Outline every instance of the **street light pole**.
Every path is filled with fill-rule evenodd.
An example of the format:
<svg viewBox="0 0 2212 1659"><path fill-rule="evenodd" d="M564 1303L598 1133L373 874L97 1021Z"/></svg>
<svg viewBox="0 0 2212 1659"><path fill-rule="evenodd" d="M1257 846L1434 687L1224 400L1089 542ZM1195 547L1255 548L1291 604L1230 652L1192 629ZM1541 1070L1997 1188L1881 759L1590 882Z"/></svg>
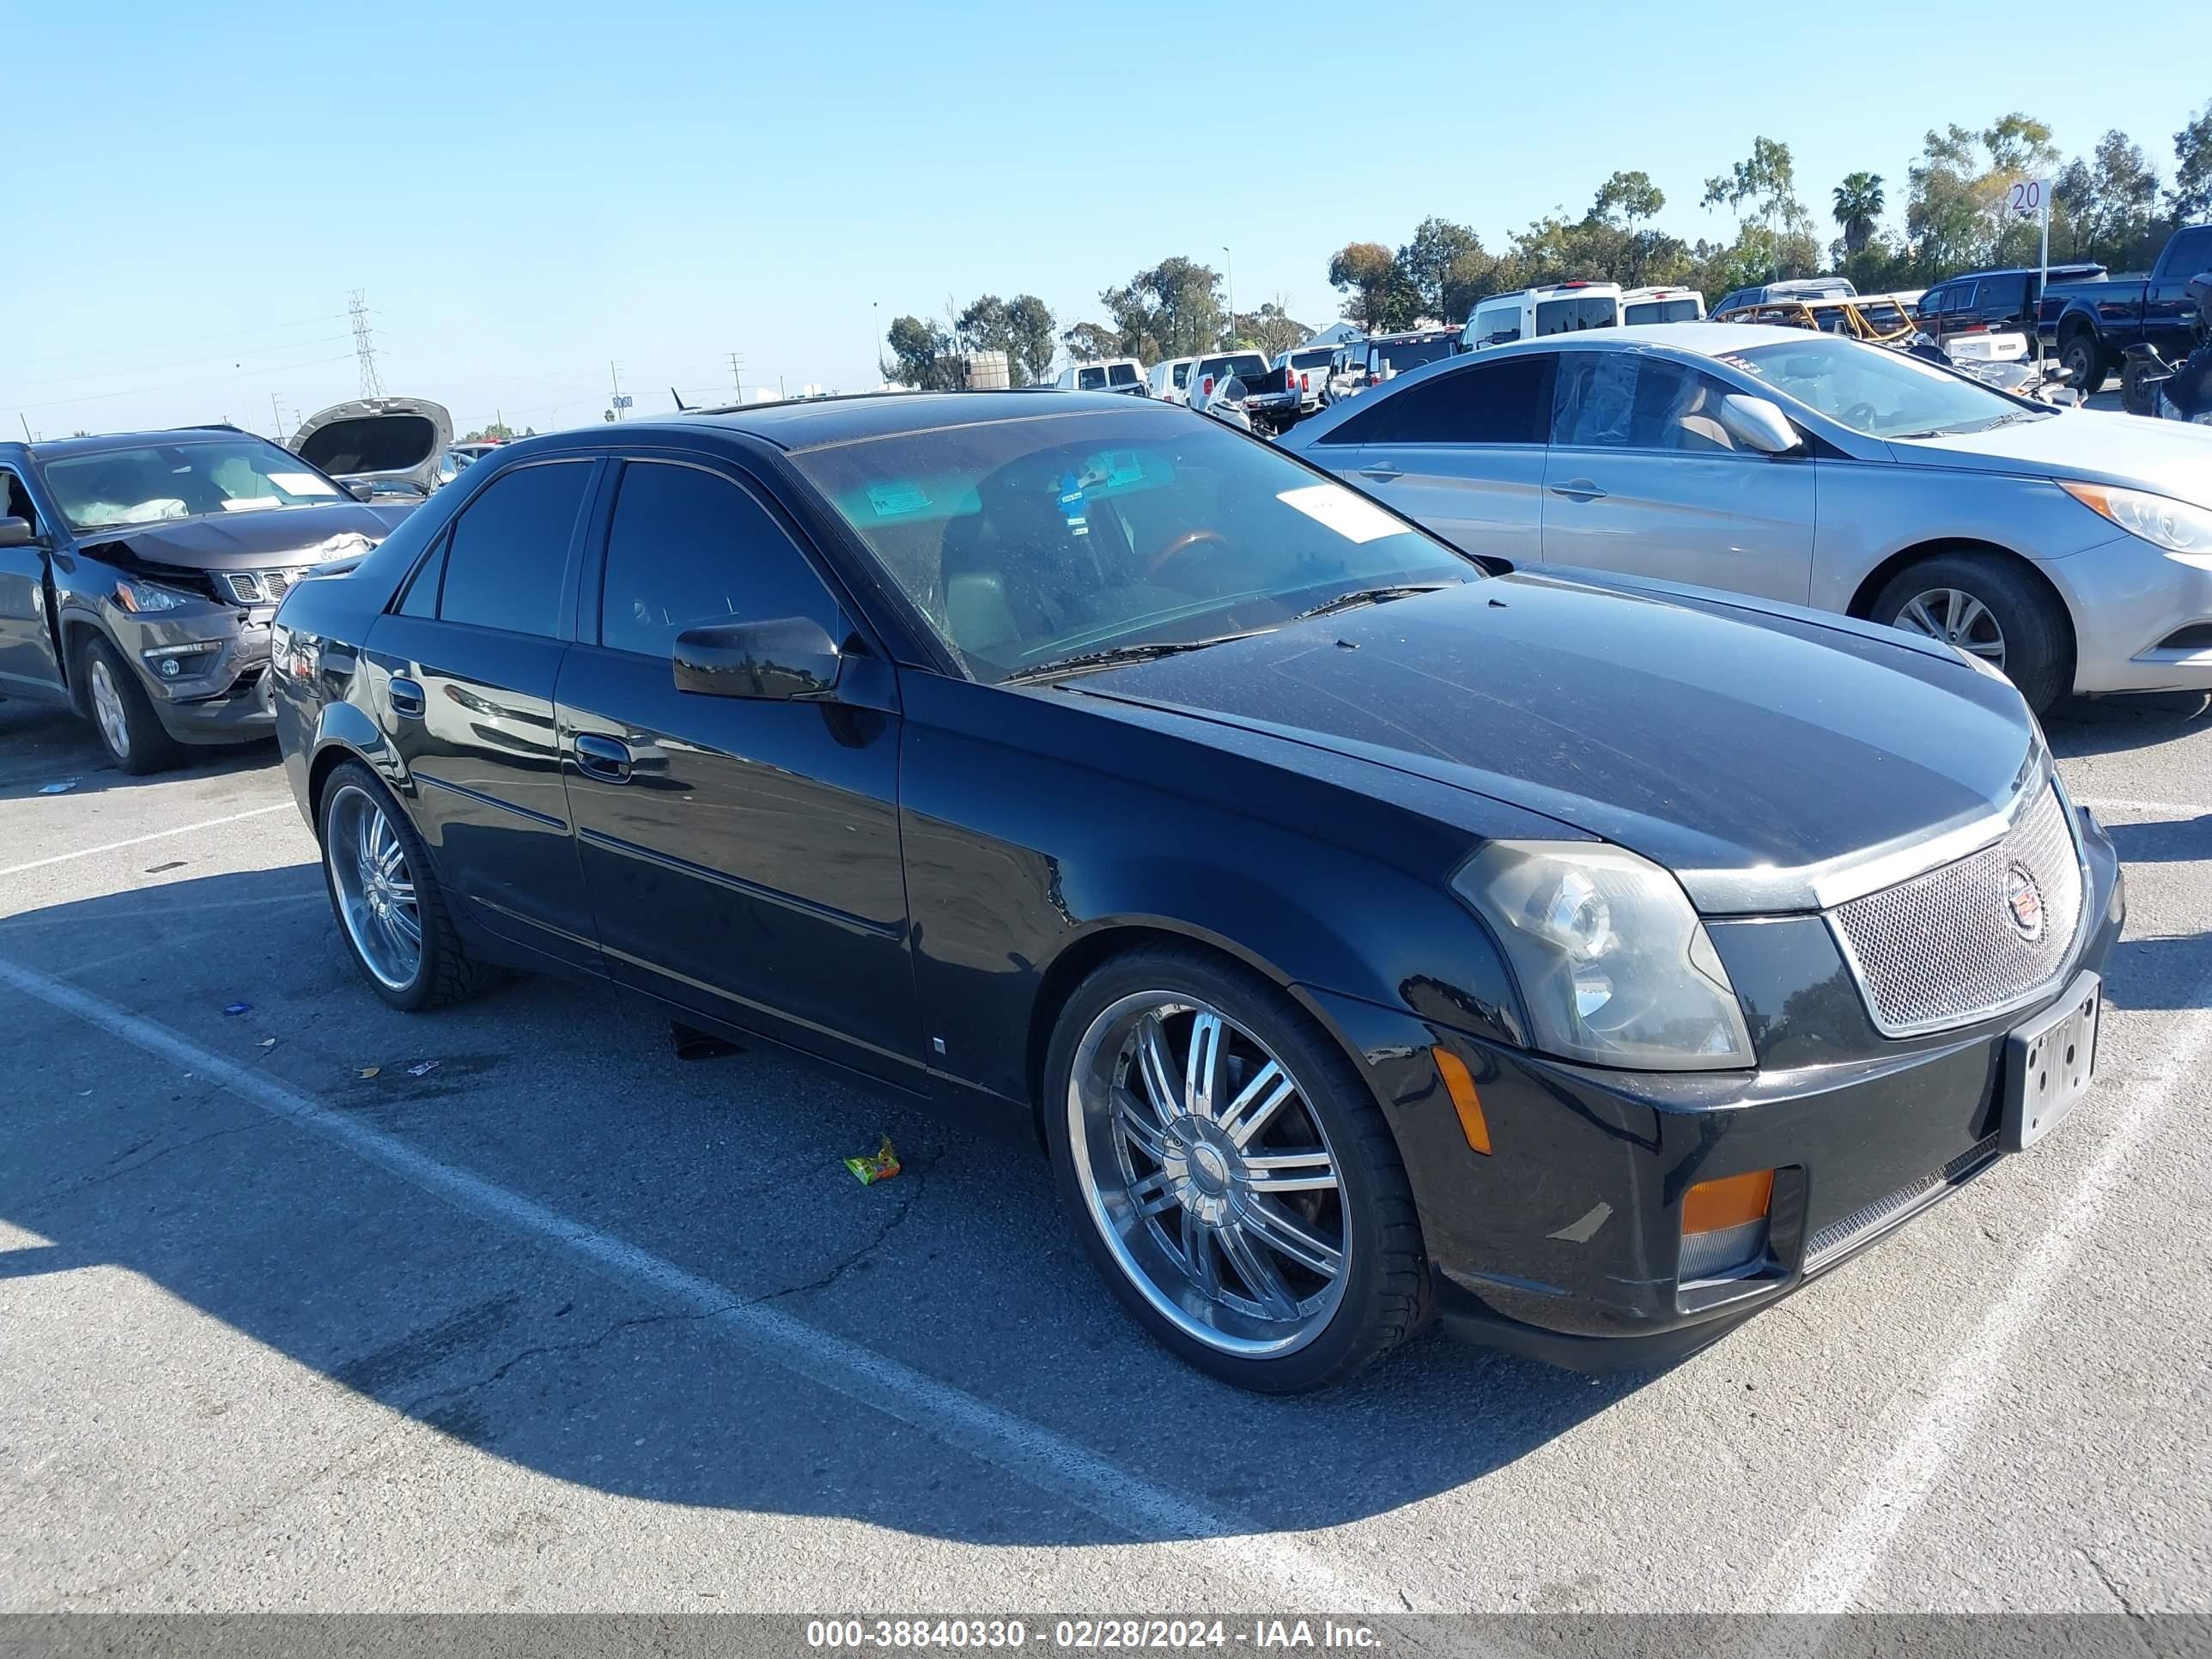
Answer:
<svg viewBox="0 0 2212 1659"><path fill-rule="evenodd" d="M1228 246L1224 244L1220 250L1224 253L1229 313L1229 346L1233 349L1237 344L1237 315L1234 301L1233 258Z"/></svg>

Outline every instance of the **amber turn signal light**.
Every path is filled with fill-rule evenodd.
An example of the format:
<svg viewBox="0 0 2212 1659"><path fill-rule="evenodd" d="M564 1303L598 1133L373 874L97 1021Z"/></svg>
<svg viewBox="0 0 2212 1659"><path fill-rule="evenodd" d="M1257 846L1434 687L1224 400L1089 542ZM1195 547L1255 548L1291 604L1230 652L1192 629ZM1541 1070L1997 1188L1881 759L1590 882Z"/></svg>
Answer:
<svg viewBox="0 0 2212 1659"><path fill-rule="evenodd" d="M1682 1232L1686 1236L1721 1231L1763 1220L1769 1214L1773 1182L1773 1170L1766 1170L1699 1183L1691 1188L1683 1200Z"/></svg>
<svg viewBox="0 0 2212 1659"><path fill-rule="evenodd" d="M1465 1139L1472 1150L1487 1157L1492 1151L1489 1130L1475 1085L1468 1066L1457 1055L1440 1046L1432 1048L1433 1059L1456 1111Z"/></svg>

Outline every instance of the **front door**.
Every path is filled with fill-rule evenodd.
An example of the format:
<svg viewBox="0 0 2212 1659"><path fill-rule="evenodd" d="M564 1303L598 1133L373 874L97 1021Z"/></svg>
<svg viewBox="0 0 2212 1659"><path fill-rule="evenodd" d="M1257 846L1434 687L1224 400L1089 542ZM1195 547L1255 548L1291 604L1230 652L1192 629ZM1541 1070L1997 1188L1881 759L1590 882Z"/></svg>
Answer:
<svg viewBox="0 0 2212 1659"><path fill-rule="evenodd" d="M586 579L577 644L563 666L557 699L578 844L611 973L661 997L880 1076L919 1084L921 1061L897 814L898 705L890 664L869 653L781 517L751 484L719 466L671 459L627 461L616 484L597 580ZM671 659L677 636L688 626L806 617L848 645L835 702L768 701L678 690Z"/></svg>
<svg viewBox="0 0 2212 1659"><path fill-rule="evenodd" d="M1542 508L1542 557L1547 565L1613 571L1807 604L1815 526L1816 467L1808 458L1777 458L1738 445L1717 418L1719 401L1734 389L1711 374L1672 359L1638 351L1563 353L1557 379Z"/></svg>
<svg viewBox="0 0 2212 1659"><path fill-rule="evenodd" d="M0 468L0 516L24 518L39 543L0 547L0 694L52 700L62 695L62 679L49 611L48 550L42 542L47 526L38 513L24 482L10 469Z"/></svg>
<svg viewBox="0 0 2212 1659"><path fill-rule="evenodd" d="M568 636L577 547L598 462L571 459L508 467L469 503L411 580L398 610L376 622L366 651L378 718L416 787L415 817L444 884L485 929L572 968L598 967L589 906L572 836L555 724L554 694Z"/></svg>

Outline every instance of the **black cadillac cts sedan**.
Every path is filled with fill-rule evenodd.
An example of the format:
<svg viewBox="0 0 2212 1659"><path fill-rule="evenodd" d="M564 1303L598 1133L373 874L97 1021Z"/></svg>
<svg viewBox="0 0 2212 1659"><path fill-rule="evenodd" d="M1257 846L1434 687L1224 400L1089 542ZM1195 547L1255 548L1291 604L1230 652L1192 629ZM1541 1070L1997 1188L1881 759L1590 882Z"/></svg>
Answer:
<svg viewBox="0 0 2212 1659"><path fill-rule="evenodd" d="M1648 1363L1694 1349L2047 1132L2090 1084L2102 967L2124 914L2113 849L2062 790L2035 724L2006 682L1936 642L1729 595L1583 585L1486 567L1276 449L1183 410L1116 396L978 394L833 400L577 432L509 446L466 471L349 572L295 586L273 631L280 737L293 788L319 836L339 929L373 991L404 1010L468 995L495 963L585 977L685 1023L793 1049L883 1087L1036 1130L1086 1251L1133 1316L1190 1362L1248 1387L1289 1391L1343 1378L1436 1316L1474 1338L1567 1364Z"/></svg>

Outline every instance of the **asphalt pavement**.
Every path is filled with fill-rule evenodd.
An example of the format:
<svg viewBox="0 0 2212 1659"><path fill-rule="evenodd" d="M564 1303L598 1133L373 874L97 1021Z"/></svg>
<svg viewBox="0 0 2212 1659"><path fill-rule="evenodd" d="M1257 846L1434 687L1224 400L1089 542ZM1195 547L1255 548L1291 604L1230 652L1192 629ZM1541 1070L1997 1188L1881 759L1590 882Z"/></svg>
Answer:
<svg viewBox="0 0 2212 1659"><path fill-rule="evenodd" d="M342 954L305 827L266 749L143 781L105 769L88 727L0 704L0 1610L1253 1611L2203 1610L2212 1599L2212 1161L2199 1083L2212 1045L2212 718L2184 700L2069 708L2049 725L2069 787L2109 823L2127 864L2132 914L2111 975L2098 1088L2054 1137L1704 1353L1664 1371L1589 1379L1426 1336L1348 1389L1291 1401L1253 1398L1198 1377L1146 1340L1091 1275L1033 1146L975 1136L759 1053L680 1060L665 1026L592 990L527 979L431 1017L387 1012ZM890 1133L906 1162L898 1179L864 1188L840 1164Z"/></svg>

